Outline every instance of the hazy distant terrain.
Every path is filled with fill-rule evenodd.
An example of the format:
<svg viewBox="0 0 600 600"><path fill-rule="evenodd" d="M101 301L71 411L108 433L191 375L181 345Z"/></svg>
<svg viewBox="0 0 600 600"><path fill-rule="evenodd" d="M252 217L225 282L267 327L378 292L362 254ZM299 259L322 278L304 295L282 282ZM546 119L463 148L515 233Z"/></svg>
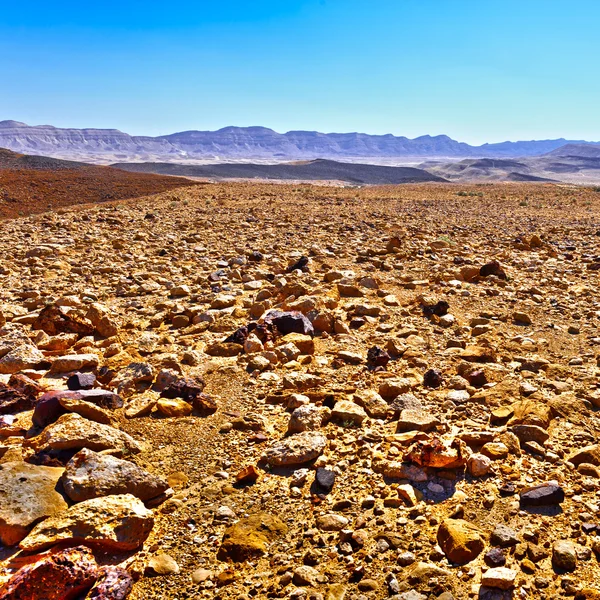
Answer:
<svg viewBox="0 0 600 600"><path fill-rule="evenodd" d="M420 157L467 158L497 157L504 158L539 156L571 144L580 144L584 141L554 140L506 142L474 146L454 140L445 135L430 136L426 135L411 139L402 136L353 133L324 133L309 131L292 131L282 134L264 127L226 127L217 131L186 131L157 137L133 136L115 129L86 129L58 128L48 125L32 126L16 121L0 121L0 146L19 152L105 164L117 162L169 162L190 163L224 161L263 161L276 162L289 160L322 158L347 160L360 159L364 162Z"/></svg>
<svg viewBox="0 0 600 600"><path fill-rule="evenodd" d="M409 167L393 167L365 164L344 163L328 160L319 159L306 162L265 165L248 163L239 164L188 165L165 163L116 163L114 167L130 171L215 179L301 180L306 181L340 181L358 184L371 184L376 185L427 182L445 182L444 178L421 169Z"/></svg>
<svg viewBox="0 0 600 600"><path fill-rule="evenodd" d="M600 147L587 144L569 144L542 156L536 157L523 157L509 160L503 159L467 159L456 161L430 160L417 165L421 168L451 181L553 181L595 184L600 183Z"/></svg>

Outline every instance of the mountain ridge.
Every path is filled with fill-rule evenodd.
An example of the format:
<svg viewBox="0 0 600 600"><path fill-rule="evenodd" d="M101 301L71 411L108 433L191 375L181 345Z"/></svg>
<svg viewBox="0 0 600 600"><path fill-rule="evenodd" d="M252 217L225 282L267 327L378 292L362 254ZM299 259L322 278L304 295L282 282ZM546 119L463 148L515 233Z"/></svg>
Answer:
<svg viewBox="0 0 600 600"><path fill-rule="evenodd" d="M43 154L51 157L89 160L93 162L144 161L244 160L253 159L278 161L282 160L328 158L335 159L370 158L390 159L408 157L459 157L466 158L539 156L568 145L600 146L600 142L560 139L488 143L476 146L455 140L444 134L419 136L412 139L391 134L376 135L357 132L343 133L324 133L315 131L295 130L279 133L270 128L259 126L242 127L228 126L215 131L190 130L159 136L133 136L116 129L83 128L61 128L50 125L31 126L15 120L0 121L0 146L18 152Z"/></svg>

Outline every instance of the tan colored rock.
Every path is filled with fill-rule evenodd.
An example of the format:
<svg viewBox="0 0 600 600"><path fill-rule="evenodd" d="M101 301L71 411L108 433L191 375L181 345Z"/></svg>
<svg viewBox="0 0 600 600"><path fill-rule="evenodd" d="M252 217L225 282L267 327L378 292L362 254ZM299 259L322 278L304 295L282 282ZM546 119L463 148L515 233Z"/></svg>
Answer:
<svg viewBox="0 0 600 600"><path fill-rule="evenodd" d="M190 415L192 413L193 409L192 405L185 401L177 398L171 399L161 398L157 401L156 406L157 410L167 417L181 417Z"/></svg>
<svg viewBox="0 0 600 600"><path fill-rule="evenodd" d="M218 555L219 560L231 560L235 562L242 562L246 560L264 555L271 544L286 534L288 529L286 525L276 516L265 513L258 513L242 519L225 531Z"/></svg>
<svg viewBox="0 0 600 600"><path fill-rule="evenodd" d="M86 317L92 324L96 331L99 335L107 338L112 337L117 335L119 330L119 322L116 316L106 307L98 303L92 303L89 308Z"/></svg>
<svg viewBox="0 0 600 600"><path fill-rule="evenodd" d="M75 354L55 358L52 363L50 371L52 373L65 373L73 371L78 371L86 369L92 369L98 367L99 361L98 356L94 354Z"/></svg>
<svg viewBox="0 0 600 600"><path fill-rule="evenodd" d="M63 472L63 468L32 465L24 462L7 462L0 465L0 541L3 545L11 546L16 544L22 540L36 523L45 518L54 516L65 511L68 506L61 494L56 491L57 484Z"/></svg>
<svg viewBox="0 0 600 600"><path fill-rule="evenodd" d="M276 466L298 465L306 463L316 458L322 453L326 446L327 440L323 434L312 431L306 431L304 432L295 434L276 442L264 451L262 459L271 465Z"/></svg>
<svg viewBox="0 0 600 600"><path fill-rule="evenodd" d="M438 528L437 540L442 550L450 562L462 565L472 561L481 553L484 547L483 532L476 526L466 521L459 519L445 519Z"/></svg>
<svg viewBox="0 0 600 600"><path fill-rule="evenodd" d="M143 446L127 434L110 426L90 421L77 414L70 413L61 416L56 422L46 427L41 434L26 441L25 445L37 452L53 450L65 450L86 448L97 451L110 449L119 451L123 453L139 453Z"/></svg>
<svg viewBox="0 0 600 600"><path fill-rule="evenodd" d="M96 405L77 398L62 397L59 400L60 405L68 411L79 415L89 420L108 425L114 426L117 422L116 419L111 412Z"/></svg>
<svg viewBox="0 0 600 600"><path fill-rule="evenodd" d="M367 414L363 408L354 402L346 400L339 400L334 406L331 412L331 419L342 424L348 423L356 425L361 425L363 421L367 418Z"/></svg>
<svg viewBox="0 0 600 600"><path fill-rule="evenodd" d="M0 374L13 374L28 369L33 369L46 360L44 356L36 347L26 344L22 344L16 346L0 358Z"/></svg>
<svg viewBox="0 0 600 600"><path fill-rule="evenodd" d="M106 550L119 551L134 550L142 545L152 529L154 522L152 511L148 510L139 499L130 494L123 494L91 499L75 505L59 515L47 519L36 526L26 538L21 541L20 546L25 551L39 551L63 541L76 544L83 543L98 546Z"/></svg>

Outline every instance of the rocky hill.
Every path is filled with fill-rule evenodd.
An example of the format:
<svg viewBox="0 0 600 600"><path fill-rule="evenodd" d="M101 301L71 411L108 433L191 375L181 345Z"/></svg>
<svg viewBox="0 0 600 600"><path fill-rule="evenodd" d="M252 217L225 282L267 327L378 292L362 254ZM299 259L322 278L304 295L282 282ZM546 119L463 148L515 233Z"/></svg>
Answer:
<svg viewBox="0 0 600 600"><path fill-rule="evenodd" d="M562 139L538 141L507 142L474 146L456 141L445 135L430 136L426 135L411 139L402 136L355 133L322 133L311 131L291 131L282 134L264 127L226 127L216 131L187 131L157 137L131 136L115 129L65 129L47 125L32 126L16 121L0 121L0 146L28 154L42 154L55 157L107 163L126 161L164 161L175 162L209 160L241 160L258 159L274 161L296 159L333 158L368 158L372 159L418 157L483 157L490 156L505 157L541 155L572 142Z"/></svg>
<svg viewBox="0 0 600 600"><path fill-rule="evenodd" d="M155 175L147 173L132 173L115 168L55 159L42 156L32 156L20 154L0 148L0 218L37 213L78 204L98 203L150 195L195 184L188 179Z"/></svg>

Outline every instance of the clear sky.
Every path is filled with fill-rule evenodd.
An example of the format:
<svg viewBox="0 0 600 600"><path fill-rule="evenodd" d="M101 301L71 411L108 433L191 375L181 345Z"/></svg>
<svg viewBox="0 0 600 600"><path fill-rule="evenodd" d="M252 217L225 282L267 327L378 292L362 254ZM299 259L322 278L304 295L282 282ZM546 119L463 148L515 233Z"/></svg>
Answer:
<svg viewBox="0 0 600 600"><path fill-rule="evenodd" d="M11 1L0 2L0 118L67 127L115 127L133 134L159 135L189 129L215 129L229 125L263 125L281 132L296 129L345 132L388 133L410 136L443 134L472 143L564 137L571 139L600 140L600 0L173 0L47 0Z"/></svg>

